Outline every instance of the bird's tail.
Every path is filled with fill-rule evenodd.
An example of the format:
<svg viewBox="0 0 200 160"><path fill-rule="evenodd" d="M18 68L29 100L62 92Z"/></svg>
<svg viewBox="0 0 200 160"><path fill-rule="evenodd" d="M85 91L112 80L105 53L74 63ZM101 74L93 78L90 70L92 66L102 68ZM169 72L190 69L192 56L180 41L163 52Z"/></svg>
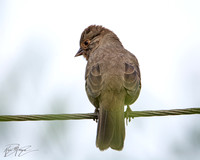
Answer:
<svg viewBox="0 0 200 160"><path fill-rule="evenodd" d="M118 150L122 150L124 143L125 135L125 131L124 112L124 107L121 107L116 110L106 110L105 108L101 107L100 108L98 120L98 124L96 141L96 145L100 150L104 150L110 147L113 149Z"/></svg>

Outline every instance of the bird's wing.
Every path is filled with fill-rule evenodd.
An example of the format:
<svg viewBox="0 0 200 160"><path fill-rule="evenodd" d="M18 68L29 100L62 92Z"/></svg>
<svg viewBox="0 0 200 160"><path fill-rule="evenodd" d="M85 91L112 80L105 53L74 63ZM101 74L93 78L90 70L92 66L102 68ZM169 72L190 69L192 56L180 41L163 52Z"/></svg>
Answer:
<svg viewBox="0 0 200 160"><path fill-rule="evenodd" d="M87 94L89 99L94 106L98 108L99 107L98 98L100 94L102 83L102 78L100 70L100 66L98 63L92 66L88 65L87 64L85 79L86 79L86 83L85 85Z"/></svg>
<svg viewBox="0 0 200 160"><path fill-rule="evenodd" d="M138 97L140 92L141 86L141 80L139 66L138 62L135 56L129 52L127 50L127 56L125 60L125 64L124 79L124 86L127 92L127 94L125 100L125 104L128 105L132 104Z"/></svg>

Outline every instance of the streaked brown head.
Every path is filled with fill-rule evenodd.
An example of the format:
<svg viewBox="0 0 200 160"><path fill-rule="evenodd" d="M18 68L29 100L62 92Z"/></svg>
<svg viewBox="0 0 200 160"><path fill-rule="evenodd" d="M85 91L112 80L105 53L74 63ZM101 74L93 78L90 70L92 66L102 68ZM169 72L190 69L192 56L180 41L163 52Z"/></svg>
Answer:
<svg viewBox="0 0 200 160"><path fill-rule="evenodd" d="M83 31L80 39L80 48L79 50L75 56L76 57L82 55L86 58L87 61L89 57L91 52L92 52L96 49L97 49L99 45L102 38L106 33L111 32L111 31L101 26L97 25L92 25L90 26Z"/></svg>

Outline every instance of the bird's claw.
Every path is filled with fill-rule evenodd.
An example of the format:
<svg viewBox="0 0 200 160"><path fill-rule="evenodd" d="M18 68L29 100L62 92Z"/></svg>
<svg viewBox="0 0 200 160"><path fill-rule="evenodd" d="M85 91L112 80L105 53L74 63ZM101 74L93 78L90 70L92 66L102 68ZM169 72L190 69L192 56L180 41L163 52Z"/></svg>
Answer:
<svg viewBox="0 0 200 160"><path fill-rule="evenodd" d="M98 116L92 119L96 122L98 122L99 109L97 108L95 108L94 115L95 113L96 115Z"/></svg>
<svg viewBox="0 0 200 160"><path fill-rule="evenodd" d="M127 126L129 121L130 123L131 121L132 116L131 118L129 115L132 111L130 107L129 106L128 104L127 107L127 108L125 112L126 124Z"/></svg>

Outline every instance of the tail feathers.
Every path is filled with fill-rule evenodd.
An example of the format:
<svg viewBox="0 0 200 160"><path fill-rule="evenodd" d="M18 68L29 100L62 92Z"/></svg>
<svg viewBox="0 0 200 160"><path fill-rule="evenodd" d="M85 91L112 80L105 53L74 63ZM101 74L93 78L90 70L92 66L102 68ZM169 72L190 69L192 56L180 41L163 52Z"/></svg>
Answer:
<svg viewBox="0 0 200 160"><path fill-rule="evenodd" d="M121 110L113 111L108 111L103 108L100 109L98 125L97 131L96 146L101 150L105 150L109 148L110 147L113 149L118 150L122 150L124 144L125 134L124 114L123 108L123 106Z"/></svg>

